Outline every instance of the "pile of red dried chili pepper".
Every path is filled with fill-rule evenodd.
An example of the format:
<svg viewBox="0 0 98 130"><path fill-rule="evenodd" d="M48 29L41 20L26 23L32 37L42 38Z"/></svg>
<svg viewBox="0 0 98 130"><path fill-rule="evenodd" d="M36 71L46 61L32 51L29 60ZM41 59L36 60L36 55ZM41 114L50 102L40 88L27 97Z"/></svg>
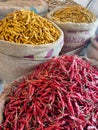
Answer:
<svg viewBox="0 0 98 130"><path fill-rule="evenodd" d="M28 75L26 79L22 80L22 82L16 82L17 87L12 89L12 93L8 98L8 99L5 104L4 111L4 120L1 125L0 130L98 130L98 69L95 67L93 67L88 63L80 58L76 56L62 56L58 58L53 58L53 59L36 67L33 73L29 75Z"/></svg>

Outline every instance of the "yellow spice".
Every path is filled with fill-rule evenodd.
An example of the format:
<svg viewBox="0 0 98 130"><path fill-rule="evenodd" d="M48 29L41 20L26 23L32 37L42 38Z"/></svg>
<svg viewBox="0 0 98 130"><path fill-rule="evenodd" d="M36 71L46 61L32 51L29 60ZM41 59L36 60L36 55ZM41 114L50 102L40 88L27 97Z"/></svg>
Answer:
<svg viewBox="0 0 98 130"><path fill-rule="evenodd" d="M46 19L38 15L33 12L25 10L20 10L22 11L16 11L12 13L7 15L4 19L0 21L0 39L16 43L28 44L37 45L51 43L55 41L59 38L60 34L60 31L50 22Z"/></svg>
<svg viewBox="0 0 98 130"><path fill-rule="evenodd" d="M95 21L96 20L96 16L90 11L84 7L83 7L79 5L73 5L69 6L65 7L67 8L60 9L54 12L54 13L52 17L52 19L57 20L55 21L67 22L82 23L90 23Z"/></svg>

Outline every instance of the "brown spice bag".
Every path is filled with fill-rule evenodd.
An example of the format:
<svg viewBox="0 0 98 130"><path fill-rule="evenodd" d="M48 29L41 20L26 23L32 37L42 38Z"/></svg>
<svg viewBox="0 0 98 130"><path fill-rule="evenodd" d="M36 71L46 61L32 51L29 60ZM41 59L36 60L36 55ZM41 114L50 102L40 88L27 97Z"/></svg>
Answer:
<svg viewBox="0 0 98 130"><path fill-rule="evenodd" d="M67 22L59 21L56 16L56 20L54 17L55 16L53 16L56 11L60 11L61 9L64 10L62 9L67 8L67 6L65 7L61 7L63 6L55 8L47 14L47 18L58 25L63 31L64 33L64 45L61 52L63 53L61 54L64 54L79 48L82 47L83 47L87 44L86 43L87 40L95 35L95 32L97 28L98 24L98 18L96 18L96 20L92 22L88 23L87 22L83 23L83 22L78 23L74 22ZM80 5L76 5L79 7L80 7ZM60 16L60 13L59 14ZM93 17L92 18L93 20Z"/></svg>

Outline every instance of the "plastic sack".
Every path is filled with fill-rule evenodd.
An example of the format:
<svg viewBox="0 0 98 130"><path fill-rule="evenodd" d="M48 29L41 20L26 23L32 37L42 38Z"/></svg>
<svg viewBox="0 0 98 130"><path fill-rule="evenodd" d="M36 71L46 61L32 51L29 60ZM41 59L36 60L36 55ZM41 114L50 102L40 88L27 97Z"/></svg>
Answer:
<svg viewBox="0 0 98 130"><path fill-rule="evenodd" d="M66 8L64 7L59 7L57 8L52 11L48 13L47 18L49 19L55 23L63 30L64 34L64 46L62 50L62 53L66 53L81 47L85 45L86 41L87 40L93 36L94 36L98 25L98 19L95 20L97 21L90 23L78 23L66 22L66 23L53 20L52 17L53 13L58 10L62 8Z"/></svg>
<svg viewBox="0 0 98 130"><path fill-rule="evenodd" d="M5 0L4 2L0 2L0 16L4 17L5 16L9 13L10 13L16 10L26 9L27 10L32 10L36 13L37 13L42 16L45 16L48 12L48 5L42 0L38 0L34 1L30 0L16 0L18 1L14 0Z"/></svg>
<svg viewBox="0 0 98 130"><path fill-rule="evenodd" d="M28 44L19 44L13 43L6 41L0 40L0 80L1 80L6 83L13 81L13 80L22 75L32 70L34 67L36 65L46 61L47 60L55 56L58 56L61 50L64 43L64 35L61 29L59 29L54 23L53 25L60 30L60 34L59 38L55 42L46 44L38 45L33 45L35 46Z"/></svg>

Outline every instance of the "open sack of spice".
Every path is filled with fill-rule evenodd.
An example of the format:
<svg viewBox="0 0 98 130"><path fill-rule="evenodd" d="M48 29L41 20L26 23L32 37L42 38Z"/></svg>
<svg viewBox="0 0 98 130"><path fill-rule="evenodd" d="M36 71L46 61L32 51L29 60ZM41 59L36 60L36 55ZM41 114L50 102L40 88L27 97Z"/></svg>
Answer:
<svg viewBox="0 0 98 130"><path fill-rule="evenodd" d="M62 54L63 53L69 52L73 50L84 46L86 42L86 40L95 35L95 32L97 28L98 24L98 20L96 16L89 10L84 7L83 7L80 5L69 5L71 6L61 7L55 8L55 9L48 13L47 18L53 21L54 22L63 30L65 38L64 39L64 46L62 50Z"/></svg>
<svg viewBox="0 0 98 130"><path fill-rule="evenodd" d="M1 109L0 116L2 120L0 120L1 124L0 126L0 130L36 130L92 130L98 130L98 68L94 66L93 66L83 58L81 58L77 56L73 56L63 55L65 56L61 56L58 58L54 58L46 62L39 65L30 73L22 77L8 85L4 91L0 96L0 103Z"/></svg>
<svg viewBox="0 0 98 130"><path fill-rule="evenodd" d="M26 9L27 10L32 10L36 12L34 13L37 13L42 16L45 16L48 12L48 7L47 3L42 0L4 0L6 1L1 1L0 4L0 16L4 17L5 16L9 13L10 13L16 10Z"/></svg>
<svg viewBox="0 0 98 130"><path fill-rule="evenodd" d="M31 11L23 10L19 11L16 11L12 13L7 15L5 18L0 21L0 78L1 80L7 82L5 83L12 81L16 78L30 71L34 66L47 60L55 56L58 56L60 52L64 42L64 35L61 29L55 25L55 24L44 18L43 18L40 16Z"/></svg>

